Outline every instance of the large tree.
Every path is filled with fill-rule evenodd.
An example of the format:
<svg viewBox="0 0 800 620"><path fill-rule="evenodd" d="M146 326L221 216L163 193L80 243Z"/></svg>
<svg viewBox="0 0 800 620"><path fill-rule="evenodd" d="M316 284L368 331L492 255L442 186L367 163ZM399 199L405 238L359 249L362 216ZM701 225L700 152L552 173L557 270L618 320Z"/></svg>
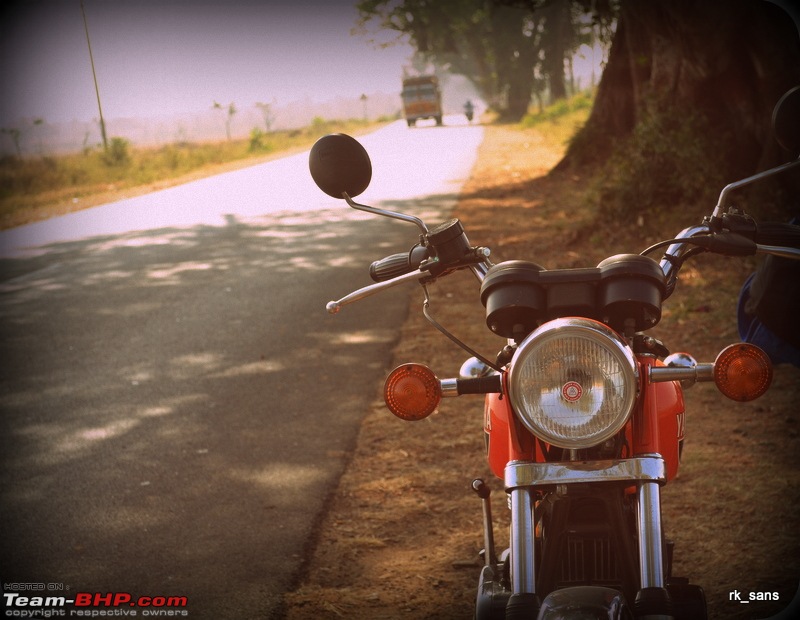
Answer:
<svg viewBox="0 0 800 620"><path fill-rule="evenodd" d="M638 207L683 202L722 183L751 174L786 160L772 136L770 122L772 108L786 90L800 83L800 41L798 26L778 4L792 4L789 0L501 0L363 0L358 4L363 21L377 20L382 27L406 34L419 52L429 60L471 78L483 96L507 120L519 119L527 110L532 95L545 79L552 95L562 95L564 60L576 49L580 35L576 18L582 11L604 27L617 23L608 59L589 120L573 141L559 169L615 158L609 175L611 199ZM614 190L614 180L623 192Z"/></svg>
<svg viewBox="0 0 800 620"><path fill-rule="evenodd" d="M552 95L559 97L565 94L564 73L564 57L577 41L571 21L570 0L438 0L434 2L423 0L403 0L397 3L386 0L363 0L357 4L363 24L376 20L380 27L406 34L420 55L437 65L469 78L486 101L507 120L519 120L528 110L537 75L543 75L549 83Z"/></svg>
<svg viewBox="0 0 800 620"><path fill-rule="evenodd" d="M617 29L589 120L572 144L563 165L576 164L608 157L616 145L625 144L648 121L658 127L657 119L672 118L671 124L664 122L663 128L691 128L698 140L705 138L711 149L724 177L731 181L786 160L771 134L770 120L773 107L785 91L800 83L800 40L797 26L783 9L766 0L733 0L706 2L691 0L621 0ZM664 134L664 143L674 137Z"/></svg>
<svg viewBox="0 0 800 620"><path fill-rule="evenodd" d="M550 94L553 99L564 99L567 95L567 89L565 80L564 61L573 46L577 39L571 13L570 2L563 0L547 3L537 13L544 17L544 26L542 32L542 72L548 79Z"/></svg>

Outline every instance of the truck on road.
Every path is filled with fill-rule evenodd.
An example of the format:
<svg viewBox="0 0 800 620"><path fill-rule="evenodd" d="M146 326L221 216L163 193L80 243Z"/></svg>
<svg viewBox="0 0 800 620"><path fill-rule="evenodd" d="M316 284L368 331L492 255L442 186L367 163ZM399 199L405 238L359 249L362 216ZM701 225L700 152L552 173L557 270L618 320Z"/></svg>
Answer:
<svg viewBox="0 0 800 620"><path fill-rule="evenodd" d="M410 77L403 79L402 99L404 116L409 127L415 126L417 120L431 118L435 119L437 125L442 125L442 116L441 93L437 77L430 75Z"/></svg>

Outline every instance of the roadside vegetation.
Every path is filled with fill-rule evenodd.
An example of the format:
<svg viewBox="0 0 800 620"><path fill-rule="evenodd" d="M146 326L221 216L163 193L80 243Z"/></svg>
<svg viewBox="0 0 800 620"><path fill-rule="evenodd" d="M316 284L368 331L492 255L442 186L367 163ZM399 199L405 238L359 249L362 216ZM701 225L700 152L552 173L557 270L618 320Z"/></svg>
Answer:
<svg viewBox="0 0 800 620"><path fill-rule="evenodd" d="M544 125L544 135L551 136L555 127L561 127L566 124L570 131L566 139L571 139L575 133L586 121L591 110L596 94L596 88L579 92L568 98L558 99L548 106L543 106L536 112L529 112L522 119L519 124L521 128L529 128Z"/></svg>
<svg viewBox="0 0 800 620"><path fill-rule="evenodd" d="M235 167L255 164L278 155L309 147L320 134L334 132L360 133L392 119L335 121L316 117L308 127L291 130L266 132L258 128L252 129L249 138L206 143L178 142L156 147L137 147L121 136L112 138L107 148L86 148L80 153L23 157L7 156L0 158L0 230L96 205L111 200L169 186L197 176L204 176Z"/></svg>
<svg viewBox="0 0 800 620"><path fill-rule="evenodd" d="M594 89L579 92L568 98L560 99L549 105L528 113L519 123L510 123L505 126L523 131L536 128L537 139L546 142L549 146L556 147L559 153L568 145L576 134L586 122L590 113L596 90Z"/></svg>

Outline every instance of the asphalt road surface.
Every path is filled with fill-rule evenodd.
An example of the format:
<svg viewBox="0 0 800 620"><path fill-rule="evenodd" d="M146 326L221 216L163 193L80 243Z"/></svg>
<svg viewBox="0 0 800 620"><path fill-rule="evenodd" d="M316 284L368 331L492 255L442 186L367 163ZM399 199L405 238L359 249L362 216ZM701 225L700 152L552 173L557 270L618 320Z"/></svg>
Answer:
<svg viewBox="0 0 800 620"><path fill-rule="evenodd" d="M0 412L2 445L0 577L6 594L76 597L77 593L130 593L118 610L144 612L130 604L140 597L186 597L189 618L262 618L276 616L282 592L291 587L330 493L334 490L368 404L376 397L407 308L408 290L395 290L346 308L334 318L324 311L325 303L369 282L366 269L372 260L411 247L419 233L413 225L355 212L316 189L307 171L307 153L0 233ZM361 139L373 158L373 184L358 200L415 213L433 224L444 218L474 161L483 130L452 121L447 126L409 129L401 121ZM32 593L24 584L43 584Z"/></svg>

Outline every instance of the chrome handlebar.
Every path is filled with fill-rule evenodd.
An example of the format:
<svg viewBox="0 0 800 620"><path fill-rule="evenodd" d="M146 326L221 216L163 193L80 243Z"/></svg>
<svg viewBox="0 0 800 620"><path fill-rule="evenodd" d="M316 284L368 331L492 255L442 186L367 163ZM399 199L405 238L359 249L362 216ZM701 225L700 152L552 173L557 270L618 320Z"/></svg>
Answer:
<svg viewBox="0 0 800 620"><path fill-rule="evenodd" d="M723 214L730 192L760 180L786 171L800 165L799 159L773 169L765 171L728 185L722 191L710 220L700 225L686 228L677 235L676 242L669 245L659 264L667 282L674 282L684 256L693 246L691 238L715 233L710 222L719 221ZM385 281L369 285L354 291L337 301L330 301L326 306L327 311L332 314L338 313L342 307L398 285L413 281L423 282L433 276L422 268L416 270ZM415 216L409 215L356 203L345 192L342 196L351 208L412 223L417 226L423 235L427 235L429 231L425 223ZM755 244L756 253L769 254L800 260L800 249L780 246ZM486 258L480 262L468 266L481 283L492 264L488 257L488 251L484 249Z"/></svg>
<svg viewBox="0 0 800 620"><path fill-rule="evenodd" d="M416 269L415 271L398 276L392 279L366 286L352 292L340 299L335 301L329 301L326 305L327 312L331 314L336 314L345 306L386 290L405 283L415 281L423 281L432 277L428 272L421 269ZM469 268L481 283L488 270L492 265L488 259L479 263L470 265Z"/></svg>
<svg viewBox="0 0 800 620"><path fill-rule="evenodd" d="M677 275L680 264L682 258L691 247L691 244L687 242L676 242L669 246L659 264L668 282ZM707 224L697 226L689 227L680 232L675 239L689 239L692 237L709 234L711 230Z"/></svg>

